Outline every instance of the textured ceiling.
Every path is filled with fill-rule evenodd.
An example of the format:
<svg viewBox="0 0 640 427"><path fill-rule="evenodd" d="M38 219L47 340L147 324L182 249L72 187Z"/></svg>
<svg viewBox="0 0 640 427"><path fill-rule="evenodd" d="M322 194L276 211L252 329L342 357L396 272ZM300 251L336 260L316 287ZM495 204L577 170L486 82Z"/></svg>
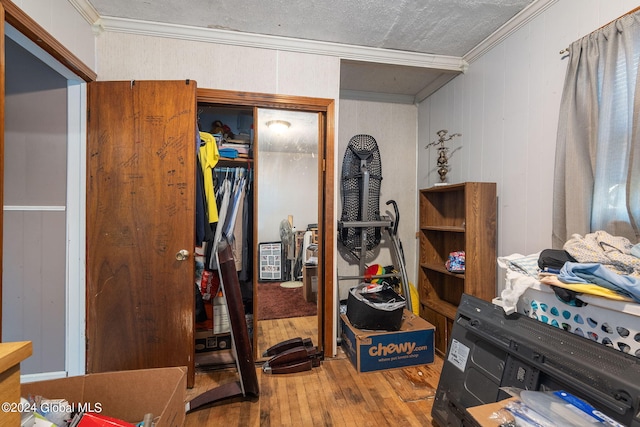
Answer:
<svg viewBox="0 0 640 427"><path fill-rule="evenodd" d="M87 0L101 17L123 18L229 31L334 43L395 51L451 57L462 57L520 12L537 0L348 0L325 0L321 1L299 0L179 0ZM451 72L443 73L428 68L373 64L365 61L345 61L342 66L341 90L415 95L430 85L436 86L452 77Z"/></svg>

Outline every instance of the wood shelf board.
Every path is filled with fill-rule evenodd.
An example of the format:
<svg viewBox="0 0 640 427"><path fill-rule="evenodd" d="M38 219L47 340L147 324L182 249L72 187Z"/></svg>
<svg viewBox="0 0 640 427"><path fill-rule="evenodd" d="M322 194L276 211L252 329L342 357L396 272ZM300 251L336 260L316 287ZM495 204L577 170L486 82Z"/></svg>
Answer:
<svg viewBox="0 0 640 427"><path fill-rule="evenodd" d="M21 342L14 342L0 343L0 372L4 372L11 367L18 364L23 360L32 355L32 345L31 341L23 341Z"/></svg>
<svg viewBox="0 0 640 427"><path fill-rule="evenodd" d="M438 186L434 186L427 188L421 189L420 192L443 192L456 191L460 191L464 189L466 183L460 183L456 184L451 184Z"/></svg>
<svg viewBox="0 0 640 427"><path fill-rule="evenodd" d="M427 231L431 231L450 232L465 233L466 229L465 227L459 226L447 226L427 225L423 225L425 226L421 226L421 230Z"/></svg>
<svg viewBox="0 0 640 427"><path fill-rule="evenodd" d="M251 163L255 160L252 158L240 158L240 157L232 159L233 158L228 158L220 157L216 166L237 165L241 165L239 166L246 165L247 163Z"/></svg>
<svg viewBox="0 0 640 427"><path fill-rule="evenodd" d="M465 279L465 274L463 273L453 273L446 269L447 268L443 265L430 263L422 263L421 267L426 269L436 271L443 274L463 280Z"/></svg>
<svg viewBox="0 0 640 427"><path fill-rule="evenodd" d="M449 319L454 320L457 312L457 307L454 305L442 300L435 298L421 298L420 303L438 313L441 314Z"/></svg>

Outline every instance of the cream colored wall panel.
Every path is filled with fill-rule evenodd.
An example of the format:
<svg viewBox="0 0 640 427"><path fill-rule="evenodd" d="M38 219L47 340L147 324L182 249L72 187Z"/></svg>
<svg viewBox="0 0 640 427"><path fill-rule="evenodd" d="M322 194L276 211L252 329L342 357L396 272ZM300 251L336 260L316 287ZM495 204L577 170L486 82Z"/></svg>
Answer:
<svg viewBox="0 0 640 427"><path fill-rule="evenodd" d="M98 79L103 81L112 80L163 80L188 79L195 80L200 88L236 90L271 93L275 91L276 55L274 51L164 38L117 33L103 33L98 38L97 48L98 54Z"/></svg>
<svg viewBox="0 0 640 427"><path fill-rule="evenodd" d="M205 44L203 50L207 56L212 48L214 52L219 52L221 56L215 57L211 56L212 68L211 72L207 72L199 79L203 82L198 81L199 87L251 92L272 93L277 93L277 77L278 73L277 60L277 52L269 50L232 46Z"/></svg>
<svg viewBox="0 0 640 427"><path fill-rule="evenodd" d="M339 160L338 175L340 175L345 151L350 139L357 134L368 134L375 138L380 152L383 176L380 194L380 211L382 215L394 214L393 207L385 205L388 200L393 199L398 205L400 216L398 235L404 248L406 269L411 283L416 284L416 267L414 255L418 249L415 236L416 224L417 200L415 143L417 136L417 107L412 105L346 100L341 100L338 154ZM376 250L376 259L367 260L369 264L376 263L383 265L398 265L392 257L392 246L385 232L381 243ZM342 256L338 256L338 275L356 275L360 273L356 264L349 265ZM340 286L340 299L346 298L349 287L358 283L354 281L344 281ZM338 211L341 212L342 201L340 196Z"/></svg>
<svg viewBox="0 0 640 427"><path fill-rule="evenodd" d="M68 49L84 63L93 70L96 71L95 39L95 35L92 27L77 11L67 0L52 0L53 7L52 11L50 28L46 28L58 41Z"/></svg>
<svg viewBox="0 0 640 427"><path fill-rule="evenodd" d="M95 36L91 26L67 0L22 0L13 2L55 38L59 42L68 49L86 65L95 71L96 67L95 60Z"/></svg>
<svg viewBox="0 0 640 427"><path fill-rule="evenodd" d="M594 1L564 0L558 2L471 64L467 73L457 77L419 105L418 157L419 161L418 182L421 187L433 185L437 180L437 174L432 173L434 153L424 153L424 143L433 140L437 130L444 128L463 133L461 149L452 156L451 182L474 180L496 181L498 185L498 256L517 252L525 254L539 251L551 246L551 219L554 160L559 107L566 70L566 59L558 52L578 39L639 5L638 1ZM499 274L499 286L503 281L503 275Z"/></svg>
<svg viewBox="0 0 640 427"><path fill-rule="evenodd" d="M527 207L527 201L532 200L527 191L531 181L529 177L537 174L538 162L530 161L538 152L534 150L530 152L531 140L537 139L536 134L538 120L530 115L525 106L531 106L538 96L530 91L530 86L522 82L530 80L532 71L530 65L531 54L530 49L532 41L528 36L529 31L521 31L505 42L505 50L510 53L506 58L511 72L505 74L504 92L511 95L505 98L504 134L501 139L502 153L500 163L500 177L498 182L526 183L527 187L516 185L501 185L499 204L500 214L498 220L498 229L513 230L521 230L517 233L498 233L498 246L505 252L512 253L527 245L528 235L525 230L525 224L529 224L532 216L540 215L541 210L548 214L546 206L539 206L534 212Z"/></svg>
<svg viewBox="0 0 640 427"><path fill-rule="evenodd" d="M97 46L98 56L98 80L111 80L190 79L195 80L200 88L206 88L329 98L335 99L339 90L339 60L335 58L306 54L284 53L279 51L155 37L117 33L103 33L98 38Z"/></svg>
<svg viewBox="0 0 640 427"><path fill-rule="evenodd" d="M640 6L640 2L636 0L621 0L603 1L593 0L589 1L587 7L580 7L585 3L578 0L573 0L568 2L560 1L558 7L558 13L569 13L576 16L575 22L572 26L573 32L570 38L570 42L578 39L584 36L633 9Z"/></svg>
<svg viewBox="0 0 640 427"><path fill-rule="evenodd" d="M423 102L418 106L417 117L419 125L417 139L417 188L420 189L428 187L429 183L428 174L431 156L430 155L430 150L425 148L427 144L431 141L428 130L432 128L431 124L430 107L432 101L430 97Z"/></svg>
<svg viewBox="0 0 640 427"><path fill-rule="evenodd" d="M447 175L447 182L461 182L468 179L467 175L471 158L475 163L480 160L479 155L473 154L473 146L468 145L466 141L468 130L463 127L465 115L457 96L464 81L460 81L455 85L450 86L437 97L431 105L438 107L430 109L433 113L430 119L431 126L425 138L428 144L438 140L437 132L441 130L447 130L449 135L456 133L462 133L461 137L456 137L446 142L445 146L449 148L448 155L449 171ZM426 149L424 144L418 149L427 151L428 156L426 165L428 169L428 184L421 187L425 188L441 181L438 172L437 160L439 153L436 145Z"/></svg>
<svg viewBox="0 0 640 427"><path fill-rule="evenodd" d="M13 3L26 13L40 25L47 29L50 25L53 5L56 0L15 0Z"/></svg>
<svg viewBox="0 0 640 427"><path fill-rule="evenodd" d="M336 57L332 57L292 52L278 51L277 93L288 94L294 93L301 96L328 98L337 99L339 95L340 60Z"/></svg>
<svg viewBox="0 0 640 427"><path fill-rule="evenodd" d="M468 175L468 171L474 170L474 180L482 180L477 176L477 172L481 170L482 165L476 161L481 153L483 141L482 137L485 126L485 108L493 102L497 101L499 98L492 99L489 103L484 98L486 93L484 85L484 77L487 69L487 65L485 61L478 61L473 70L470 70L469 76L469 80L466 84L466 88L471 95L471 101L468 105L469 108L464 117L469 119L463 122L462 132L464 136L464 147L460 158L464 160L464 167L461 169L462 175L457 176L459 181L464 181L471 180Z"/></svg>
<svg viewBox="0 0 640 427"><path fill-rule="evenodd" d="M482 125L481 144L472 145L471 158L466 180L471 181L482 181L495 182L499 180L502 146L504 139L503 130L506 96L500 96L485 104ZM487 52L485 60L485 70L484 93L500 93L505 94L504 86L505 78L505 56L509 54L503 44Z"/></svg>
<svg viewBox="0 0 640 427"><path fill-rule="evenodd" d="M531 124L528 130L527 151L527 164L531 172L522 187L527 197L526 205L528 209L526 227L528 231L523 242L519 242L512 237L505 243L504 252L517 252L516 248L523 248L522 252L533 253L550 246L553 196L552 198L554 160L560 99L563 88L567 62L558 52L564 47L557 42L564 37L570 37L565 28L565 21L559 13L568 13L568 11L560 11L530 22L528 31L537 37L529 37L528 49L533 70L529 75L530 94L528 108L529 119ZM532 230L540 230L537 234ZM540 72L535 70L545 70Z"/></svg>

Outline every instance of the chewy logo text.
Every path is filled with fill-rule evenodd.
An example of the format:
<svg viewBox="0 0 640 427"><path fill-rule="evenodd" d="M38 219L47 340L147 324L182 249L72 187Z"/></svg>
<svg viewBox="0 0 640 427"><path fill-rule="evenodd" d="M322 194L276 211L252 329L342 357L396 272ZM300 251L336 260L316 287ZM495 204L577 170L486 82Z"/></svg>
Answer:
<svg viewBox="0 0 640 427"><path fill-rule="evenodd" d="M398 353L398 354L402 353L411 354L415 350L416 344L415 342L407 342L398 344L391 343L385 346L380 343L376 346L369 347L369 355L373 357L382 356L386 356Z"/></svg>

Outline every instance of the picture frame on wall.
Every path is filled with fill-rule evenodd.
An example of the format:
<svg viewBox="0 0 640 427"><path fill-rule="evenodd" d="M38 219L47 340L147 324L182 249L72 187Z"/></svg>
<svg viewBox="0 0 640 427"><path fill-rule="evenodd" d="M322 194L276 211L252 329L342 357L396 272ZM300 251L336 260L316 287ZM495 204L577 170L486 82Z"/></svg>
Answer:
<svg viewBox="0 0 640 427"><path fill-rule="evenodd" d="M282 242L264 242L259 244L259 281L283 281L283 266L282 262L283 256L283 247Z"/></svg>

